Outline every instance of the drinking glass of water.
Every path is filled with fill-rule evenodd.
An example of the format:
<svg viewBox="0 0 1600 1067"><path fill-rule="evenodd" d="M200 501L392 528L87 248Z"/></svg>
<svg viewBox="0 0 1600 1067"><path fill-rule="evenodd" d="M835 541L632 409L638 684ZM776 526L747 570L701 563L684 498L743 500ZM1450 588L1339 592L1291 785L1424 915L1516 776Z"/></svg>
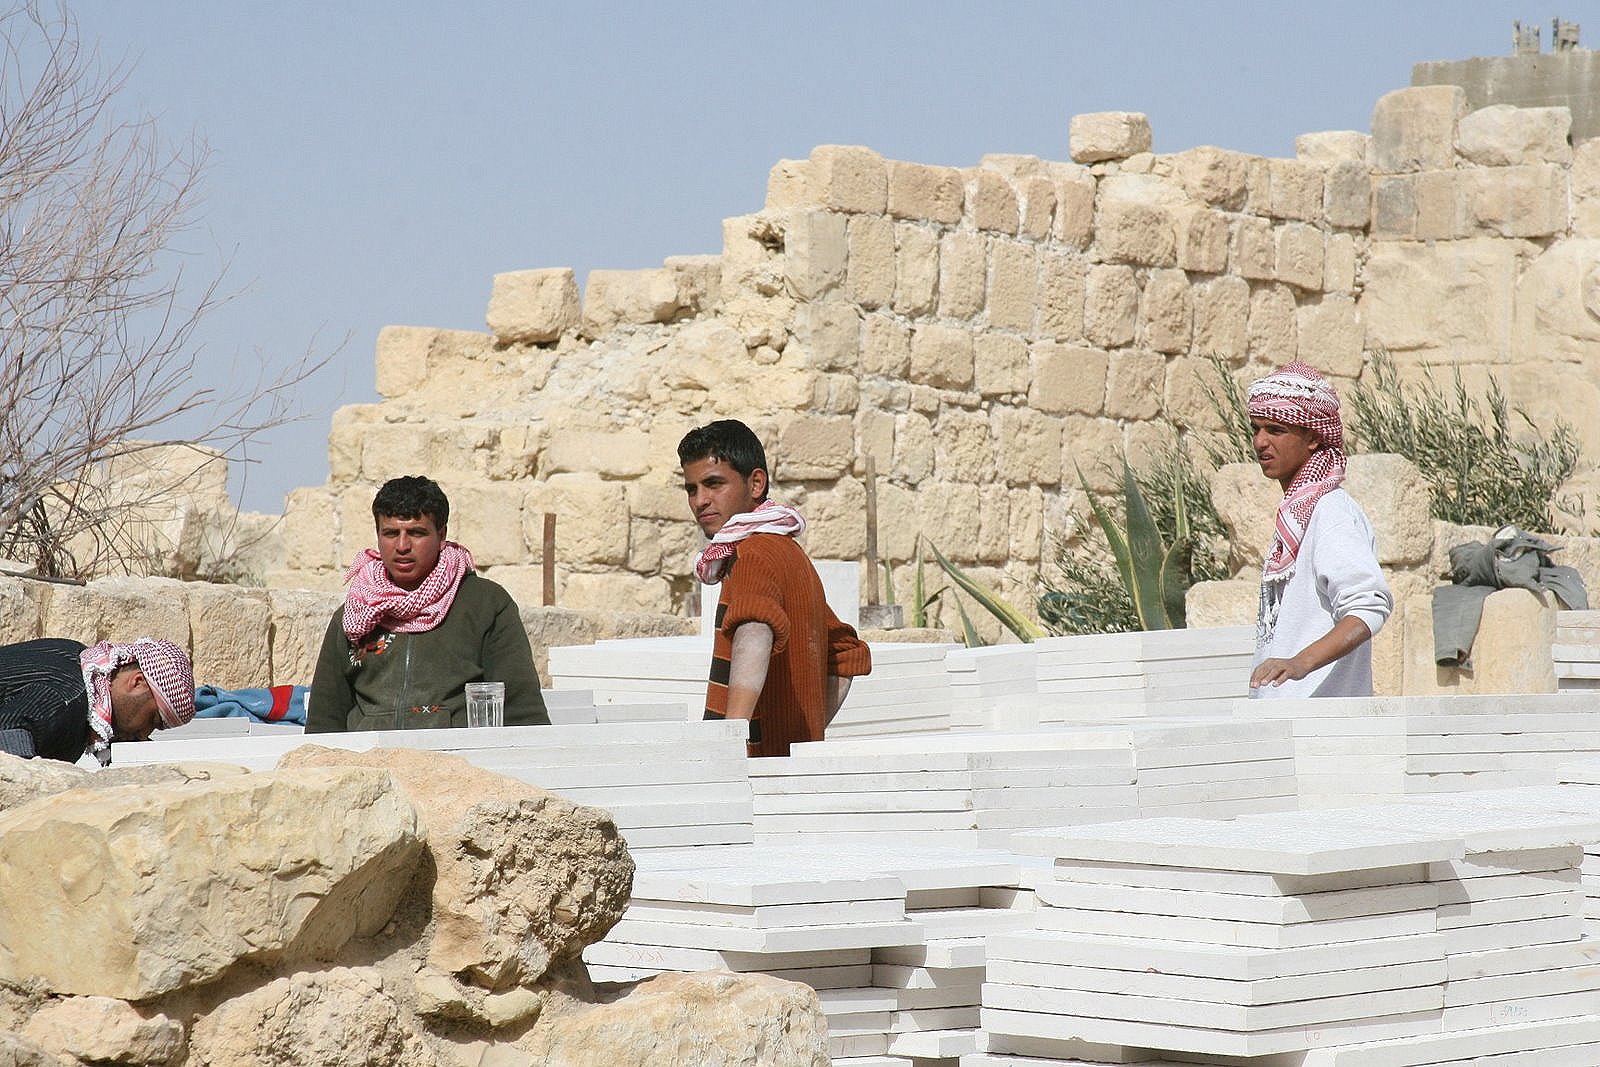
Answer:
<svg viewBox="0 0 1600 1067"><path fill-rule="evenodd" d="M503 726L503 717L505 686L503 682L473 682L465 684L465 691L469 728Z"/></svg>

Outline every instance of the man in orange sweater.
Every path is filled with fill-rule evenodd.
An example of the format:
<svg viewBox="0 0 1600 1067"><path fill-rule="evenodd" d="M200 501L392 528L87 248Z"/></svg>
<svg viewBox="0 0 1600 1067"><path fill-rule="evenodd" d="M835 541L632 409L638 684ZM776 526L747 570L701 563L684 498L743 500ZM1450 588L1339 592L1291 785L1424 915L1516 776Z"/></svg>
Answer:
<svg viewBox="0 0 1600 1067"><path fill-rule="evenodd" d="M848 693L851 678L871 672L870 651L852 627L839 621L825 601L821 580L795 539L806 526L798 511L769 499L767 460L759 438L738 420L720 420L691 431L677 448L691 513L711 543L695 558L695 569L703 584L720 586L705 717L750 720L748 753L753 756L787 756L793 743L820 740Z"/></svg>

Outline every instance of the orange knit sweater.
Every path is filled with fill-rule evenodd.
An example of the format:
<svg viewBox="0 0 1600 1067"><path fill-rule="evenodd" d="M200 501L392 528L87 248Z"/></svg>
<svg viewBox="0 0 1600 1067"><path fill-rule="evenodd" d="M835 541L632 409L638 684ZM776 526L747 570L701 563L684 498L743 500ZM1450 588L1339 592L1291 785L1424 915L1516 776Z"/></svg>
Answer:
<svg viewBox="0 0 1600 1067"><path fill-rule="evenodd" d="M871 652L852 627L839 621L825 601L821 582L809 559L792 537L774 534L754 534L738 544L736 554L721 584L705 718L724 718L726 712L733 631L744 622L763 622L773 629L772 659L750 728L750 754L764 756L788 755L792 743L822 740L827 718L827 678L863 676L871 671Z"/></svg>

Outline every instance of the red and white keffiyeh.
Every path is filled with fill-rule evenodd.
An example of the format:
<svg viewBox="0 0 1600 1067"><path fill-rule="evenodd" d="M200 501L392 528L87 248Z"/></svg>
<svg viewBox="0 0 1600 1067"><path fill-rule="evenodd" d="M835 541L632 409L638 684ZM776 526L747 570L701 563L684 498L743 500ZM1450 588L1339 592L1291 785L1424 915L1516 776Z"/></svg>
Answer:
<svg viewBox="0 0 1600 1067"><path fill-rule="evenodd" d="M1248 391L1249 417L1311 430L1321 444L1295 475L1276 514L1274 539L1264 564L1263 575L1268 581L1288 578L1316 504L1324 494L1343 483L1347 463L1337 391L1319 371L1301 361L1290 362L1271 375L1252 383Z"/></svg>
<svg viewBox="0 0 1600 1067"><path fill-rule="evenodd" d="M798 536L806 529L805 520L795 509L768 499L751 511L734 515L717 532L707 546L696 555L693 568L703 584L712 585L720 583L735 553L735 545L753 534L764 533Z"/></svg>
<svg viewBox="0 0 1600 1067"><path fill-rule="evenodd" d="M427 632L442 623L449 611L464 576L476 568L471 552L454 541L445 541L433 569L414 590L403 590L391 580L378 552L371 548L363 550L350 565L345 577L348 587L343 618L344 633L354 643L381 627L400 633Z"/></svg>
<svg viewBox="0 0 1600 1067"><path fill-rule="evenodd" d="M120 668L135 663L150 685L162 720L162 728L173 728L188 722L195 716L194 688L192 666L188 656L174 643L165 640L142 637L130 643L100 642L80 653L80 665L89 699L89 717L92 734L89 749L102 765L109 764L113 725L110 677Z"/></svg>

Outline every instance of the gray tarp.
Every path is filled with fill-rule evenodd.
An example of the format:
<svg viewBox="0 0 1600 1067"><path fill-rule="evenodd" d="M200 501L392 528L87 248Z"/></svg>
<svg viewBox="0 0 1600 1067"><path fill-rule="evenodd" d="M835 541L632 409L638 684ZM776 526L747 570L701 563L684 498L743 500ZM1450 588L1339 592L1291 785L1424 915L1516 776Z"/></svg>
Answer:
<svg viewBox="0 0 1600 1067"><path fill-rule="evenodd" d="M1553 565L1549 557L1558 547L1511 525L1501 528L1487 544L1467 543L1450 548L1451 584L1433 589L1433 623L1436 662L1442 666L1466 666L1481 619L1483 601L1494 591L1508 587L1553 593L1568 610L1588 609L1587 591L1578 572L1573 567Z"/></svg>

